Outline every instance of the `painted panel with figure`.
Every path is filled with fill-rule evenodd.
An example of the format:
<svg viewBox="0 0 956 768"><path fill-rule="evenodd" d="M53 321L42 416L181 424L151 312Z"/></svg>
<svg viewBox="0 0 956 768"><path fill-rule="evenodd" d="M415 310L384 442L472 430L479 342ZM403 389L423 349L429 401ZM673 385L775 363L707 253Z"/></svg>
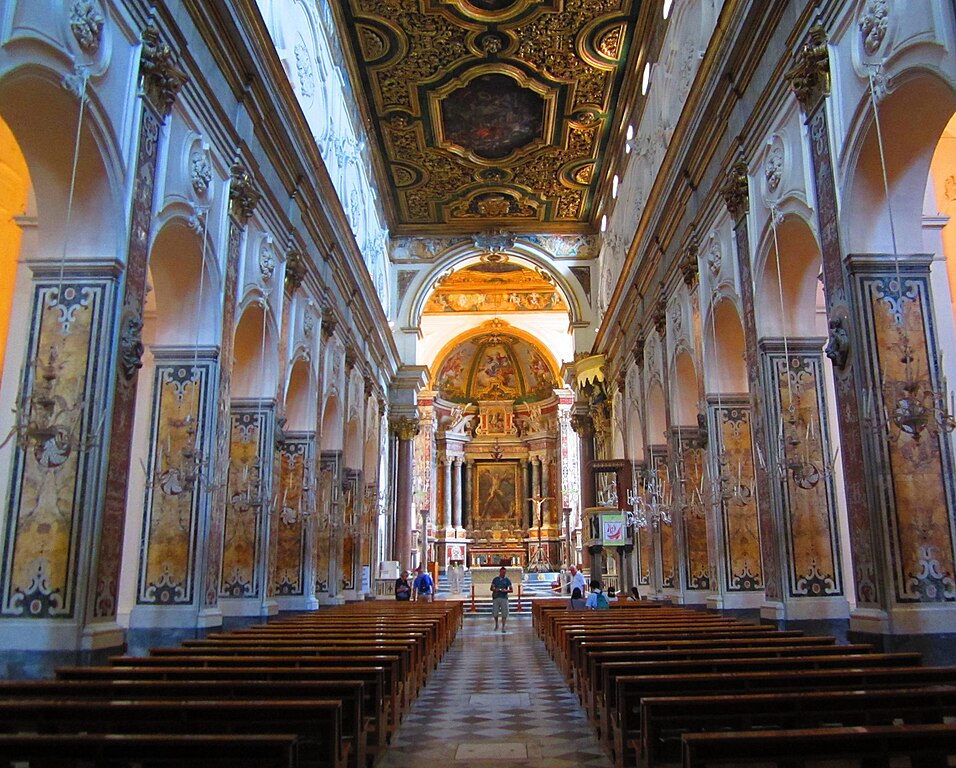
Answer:
<svg viewBox="0 0 956 768"><path fill-rule="evenodd" d="M475 512L476 528L521 528L519 496L519 462L484 462L480 461L475 464L476 479L474 485L474 499L473 508Z"/></svg>

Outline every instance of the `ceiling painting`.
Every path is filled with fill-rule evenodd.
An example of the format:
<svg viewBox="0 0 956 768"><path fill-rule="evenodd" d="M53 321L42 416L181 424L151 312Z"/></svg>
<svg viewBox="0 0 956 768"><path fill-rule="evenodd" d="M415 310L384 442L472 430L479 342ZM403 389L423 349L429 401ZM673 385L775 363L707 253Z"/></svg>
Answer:
<svg viewBox="0 0 956 768"><path fill-rule="evenodd" d="M518 336L497 330L470 337L453 347L441 360L432 386L441 398L450 402L465 403L487 400L512 400L519 403L539 401L552 396L558 380L553 364L548 361L547 355L530 342Z"/></svg>
<svg viewBox="0 0 956 768"><path fill-rule="evenodd" d="M513 311L522 312L569 312L568 304L549 276L525 267L513 264L492 262L475 264L446 275L439 279L423 310L423 314L442 314L452 312L500 313Z"/></svg>
<svg viewBox="0 0 956 768"><path fill-rule="evenodd" d="M350 68L361 87L366 113L372 120L376 162L387 183L386 207L393 236L444 235L502 228L517 232L591 232L603 154L610 140L618 96L630 53L637 47L632 40L642 6L641 0L339 0L343 30L348 30Z"/></svg>

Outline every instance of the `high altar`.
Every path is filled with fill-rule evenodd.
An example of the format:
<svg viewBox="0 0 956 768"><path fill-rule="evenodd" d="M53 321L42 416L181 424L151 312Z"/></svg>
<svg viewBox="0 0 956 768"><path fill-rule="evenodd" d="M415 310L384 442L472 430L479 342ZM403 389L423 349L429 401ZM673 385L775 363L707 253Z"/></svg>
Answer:
<svg viewBox="0 0 956 768"><path fill-rule="evenodd" d="M419 464L418 478L427 478L430 489L420 489L419 502L428 505L429 542L435 546L428 556L444 566L460 560L470 567L516 566L531 571L554 571L566 558L568 515L562 493L562 475L570 470L569 452L571 391L558 388L556 368L547 351L497 320L484 333L453 345L443 357L429 391L420 393L419 406L423 421L430 421L435 428L421 430L417 455L434 457Z"/></svg>

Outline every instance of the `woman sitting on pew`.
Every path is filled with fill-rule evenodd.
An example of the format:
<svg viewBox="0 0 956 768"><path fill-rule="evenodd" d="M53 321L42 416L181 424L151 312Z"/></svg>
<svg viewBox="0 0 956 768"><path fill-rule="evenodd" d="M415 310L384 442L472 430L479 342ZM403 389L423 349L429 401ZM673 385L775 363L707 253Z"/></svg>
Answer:
<svg viewBox="0 0 956 768"><path fill-rule="evenodd" d="M570 610L584 609L585 607L586 601L581 592L580 588L575 587L572 592L568 607Z"/></svg>

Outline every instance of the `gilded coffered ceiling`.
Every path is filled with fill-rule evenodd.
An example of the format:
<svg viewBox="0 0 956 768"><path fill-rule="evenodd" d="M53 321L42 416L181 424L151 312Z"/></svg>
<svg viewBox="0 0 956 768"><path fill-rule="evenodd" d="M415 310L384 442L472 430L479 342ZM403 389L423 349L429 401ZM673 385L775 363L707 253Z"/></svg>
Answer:
<svg viewBox="0 0 956 768"><path fill-rule="evenodd" d="M630 54L645 22L639 18L642 0L338 0L339 21L348 32L348 62L353 80L359 85L376 147L377 170L384 184L389 223L393 235L446 234L500 228L515 232L580 232L593 230L597 193L608 176L604 156L621 119L615 115Z"/></svg>

